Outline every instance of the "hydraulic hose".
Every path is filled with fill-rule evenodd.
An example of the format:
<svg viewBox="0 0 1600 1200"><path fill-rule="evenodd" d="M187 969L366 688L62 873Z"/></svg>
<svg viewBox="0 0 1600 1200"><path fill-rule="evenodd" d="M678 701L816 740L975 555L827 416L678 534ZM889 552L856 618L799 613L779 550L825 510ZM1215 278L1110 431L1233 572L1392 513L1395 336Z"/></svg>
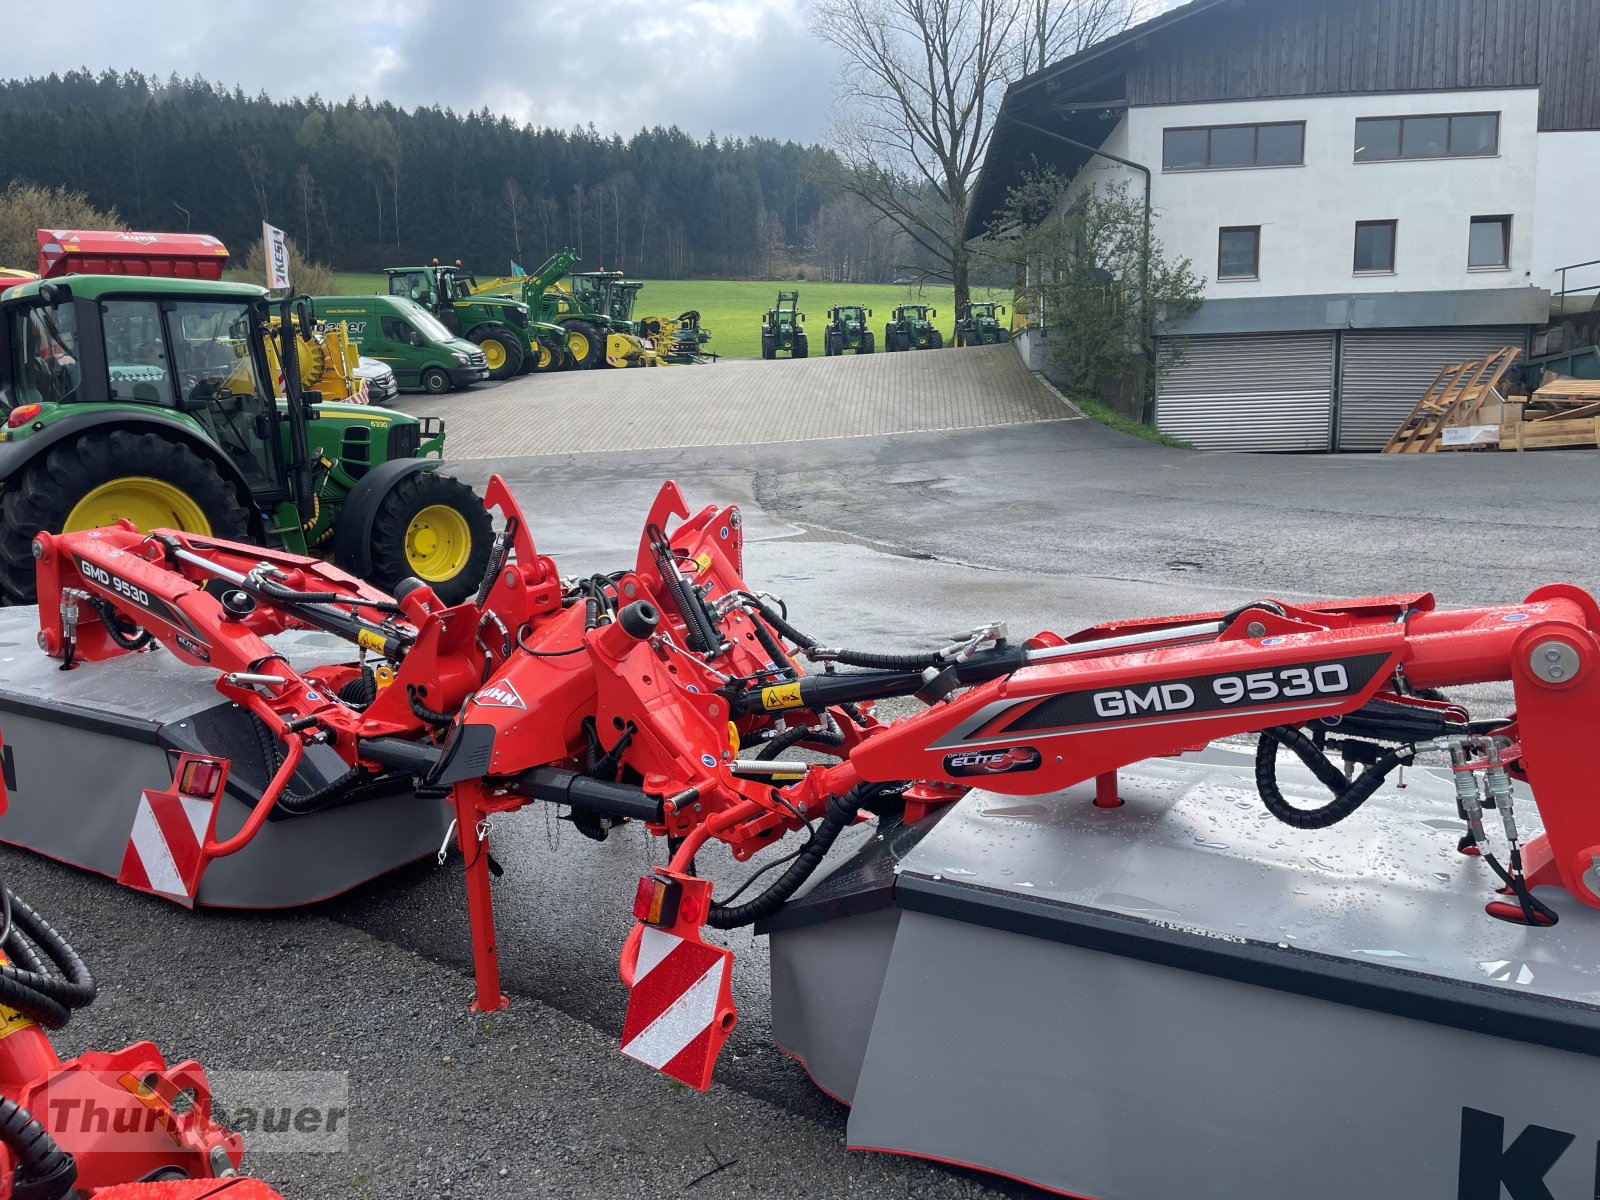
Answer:
<svg viewBox="0 0 1600 1200"><path fill-rule="evenodd" d="M1398 767L1410 764L1418 753L1414 746L1405 746L1385 753L1352 781L1347 781L1342 771L1301 730L1285 726L1262 730L1254 762L1258 792L1269 812L1283 823L1302 829L1323 829L1339 823L1351 815L1376 792L1388 775ZM1320 808L1298 809L1284 797L1277 784L1276 772L1277 752L1280 745L1290 748L1333 795L1333 799Z"/></svg>
<svg viewBox="0 0 1600 1200"><path fill-rule="evenodd" d="M832 731L800 725L794 725L780 732L763 744L755 756L757 760L772 760L794 746L807 741L829 746L842 746L844 742L843 734Z"/></svg>
<svg viewBox="0 0 1600 1200"><path fill-rule="evenodd" d="M150 643L152 636L150 632L142 629L130 636L122 627L115 608L112 604L98 597L91 597L91 601L103 625L114 643L123 650L133 652L141 650Z"/></svg>
<svg viewBox="0 0 1600 1200"><path fill-rule="evenodd" d="M874 785L859 785L842 795L830 798L823 818L799 853L775 882L753 900L736 906L711 904L706 922L711 928L730 929L751 924L775 911L784 904L815 871L839 835L854 819L868 793L875 794L879 789Z"/></svg>
<svg viewBox="0 0 1600 1200"><path fill-rule="evenodd" d="M0 1003L52 1030L66 1025L72 1011L86 1007L96 998L96 986L85 964L66 940L24 901L0 886L0 899L5 915L4 951L7 960L0 968ZM33 1115L11 1099L0 1099L0 1140L17 1159L17 1184L33 1185L34 1191L18 1188L17 1194L59 1197L70 1193L77 1174L74 1162Z"/></svg>
<svg viewBox="0 0 1600 1200"><path fill-rule="evenodd" d="M744 593L749 604L753 606L765 622L793 644L803 650L816 649L819 643L796 629L775 609L753 594Z"/></svg>
<svg viewBox="0 0 1600 1200"><path fill-rule="evenodd" d="M871 670L890 671L920 671L940 664L944 661L938 652L925 652L909 654L884 654L843 649L829 652L828 658L843 665ZM820 643L794 628L779 612L756 596L745 593L745 598L767 624L803 651L814 651L820 647Z"/></svg>

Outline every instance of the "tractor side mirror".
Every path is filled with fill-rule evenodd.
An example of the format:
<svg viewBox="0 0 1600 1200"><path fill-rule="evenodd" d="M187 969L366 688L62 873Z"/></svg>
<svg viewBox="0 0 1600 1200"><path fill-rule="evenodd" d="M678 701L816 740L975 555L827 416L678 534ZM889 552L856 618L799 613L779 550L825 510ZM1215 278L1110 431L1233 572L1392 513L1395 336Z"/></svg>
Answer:
<svg viewBox="0 0 1600 1200"><path fill-rule="evenodd" d="M937 318L938 314L937 308L930 311L930 317Z"/></svg>
<svg viewBox="0 0 1600 1200"><path fill-rule="evenodd" d="M997 315L1004 316L1006 311L1005 306L999 306L997 309Z"/></svg>
<svg viewBox="0 0 1600 1200"><path fill-rule="evenodd" d="M869 318L873 316L873 311L869 308L867 311L867 315Z"/></svg>

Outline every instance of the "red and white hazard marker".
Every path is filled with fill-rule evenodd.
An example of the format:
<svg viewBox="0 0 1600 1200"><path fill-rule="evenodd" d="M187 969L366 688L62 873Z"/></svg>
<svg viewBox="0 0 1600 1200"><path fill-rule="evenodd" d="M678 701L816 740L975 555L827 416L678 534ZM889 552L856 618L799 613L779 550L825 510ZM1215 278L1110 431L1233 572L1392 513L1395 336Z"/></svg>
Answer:
<svg viewBox="0 0 1600 1200"><path fill-rule="evenodd" d="M226 781L227 769L225 762L182 755L172 791L142 791L117 881L124 885L166 896L191 907L206 863L203 847L213 828L216 807Z"/></svg>
<svg viewBox="0 0 1600 1200"><path fill-rule="evenodd" d="M732 952L645 925L643 931L622 1036L622 1053L702 1091L709 1086L715 1059L734 1026L736 1017L730 991Z"/></svg>

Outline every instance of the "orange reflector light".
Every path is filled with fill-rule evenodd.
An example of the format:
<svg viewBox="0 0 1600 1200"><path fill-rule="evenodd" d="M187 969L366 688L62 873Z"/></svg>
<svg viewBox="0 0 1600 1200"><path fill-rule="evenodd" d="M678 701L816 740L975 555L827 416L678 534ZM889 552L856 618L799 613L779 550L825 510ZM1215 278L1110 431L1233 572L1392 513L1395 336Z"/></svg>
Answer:
<svg viewBox="0 0 1600 1200"><path fill-rule="evenodd" d="M10 412L6 422L8 428L17 428L29 422L42 411L42 404L33 403L20 406Z"/></svg>
<svg viewBox="0 0 1600 1200"><path fill-rule="evenodd" d="M682 891L681 884L654 876L643 876L640 881L636 894L633 911L637 920L653 926L669 927L676 922Z"/></svg>
<svg viewBox="0 0 1600 1200"><path fill-rule="evenodd" d="M223 772L223 764L215 760L205 759L191 759L185 764L179 781L178 790L185 795L204 798L210 798L215 794L220 784Z"/></svg>

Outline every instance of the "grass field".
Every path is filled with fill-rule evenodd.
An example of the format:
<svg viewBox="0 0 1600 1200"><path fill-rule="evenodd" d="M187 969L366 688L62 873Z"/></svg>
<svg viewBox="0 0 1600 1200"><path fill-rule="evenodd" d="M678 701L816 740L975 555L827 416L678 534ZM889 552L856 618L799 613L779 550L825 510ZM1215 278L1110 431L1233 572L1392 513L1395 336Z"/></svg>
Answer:
<svg viewBox="0 0 1600 1200"><path fill-rule="evenodd" d="M708 349L728 358L759 358L760 316L774 304L778 290L799 290L801 311L807 313L812 355L823 355L821 329L828 308L841 303L859 303L873 310L872 326L877 333L881 350L882 330L896 304L912 302L928 304L938 310L937 324L950 344L955 315L952 288L940 286L917 288L889 285L703 280L646 281L634 315L672 317L693 308L701 313L703 326L713 334ZM347 294L365 294L386 291L384 275L339 273L340 289ZM995 300L1007 306L1009 317L1010 292L979 290L974 298Z"/></svg>

